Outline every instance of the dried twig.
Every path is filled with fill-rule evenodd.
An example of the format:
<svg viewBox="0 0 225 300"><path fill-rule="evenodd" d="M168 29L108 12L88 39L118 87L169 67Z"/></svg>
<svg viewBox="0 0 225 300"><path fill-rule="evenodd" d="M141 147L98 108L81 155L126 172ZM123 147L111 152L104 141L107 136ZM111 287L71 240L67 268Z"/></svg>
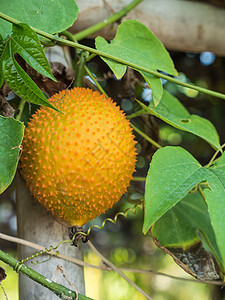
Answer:
<svg viewBox="0 0 225 300"><path fill-rule="evenodd" d="M138 286L131 280L119 269L113 264L102 255L94 246L89 240L88 243L88 244L91 249L101 258L104 262L114 270L123 278L137 290L147 298L147 299L152 300L152 298L147 294Z"/></svg>
<svg viewBox="0 0 225 300"><path fill-rule="evenodd" d="M118 269L126 272L139 273L151 275L156 275L168 277L175 280L179 280L193 282L197 283L206 284L216 285L223 286L223 282L221 281L202 281L194 279L186 278L179 277L168 274L157 272L150 270L143 270L123 267ZM58 252L59 251L50 250L52 251L47 254L56 256L60 258L74 263L81 266L88 267L96 269L103 271L110 271L114 270L112 268L108 266L106 267L93 265L83 261L63 254ZM31 248L38 250L45 250L45 247L39 245L25 240L0 233L0 239L2 239L15 243L30 247Z"/></svg>
<svg viewBox="0 0 225 300"><path fill-rule="evenodd" d="M8 298L4 288L1 283L0 281L0 287L2 288L4 296L5 296L5 300L8 300Z"/></svg>
<svg viewBox="0 0 225 300"><path fill-rule="evenodd" d="M61 272L63 276L68 283L73 289L76 294L76 299L74 300L78 300L78 293L77 289L74 285L74 284L70 282L65 273L62 266L58 265L57 266L57 271Z"/></svg>

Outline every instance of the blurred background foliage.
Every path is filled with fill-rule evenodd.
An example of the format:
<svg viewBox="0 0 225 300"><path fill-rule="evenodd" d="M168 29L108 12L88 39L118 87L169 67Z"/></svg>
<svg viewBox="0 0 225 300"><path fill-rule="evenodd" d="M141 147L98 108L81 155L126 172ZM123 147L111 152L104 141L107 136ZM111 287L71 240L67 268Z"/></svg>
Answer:
<svg viewBox="0 0 225 300"><path fill-rule="evenodd" d="M156 271L184 278L192 278L173 262L172 258L164 253L154 245L150 235L142 235L143 212L138 208L135 216L128 212L128 218L119 217L116 224L107 223L103 230L92 230L91 235L91 240L100 251L117 266ZM153 274L142 274L126 272L127 276L134 281L155 300L183 300L196 299L200 300L223 299L221 289L210 285L194 282L177 280L160 275ZM225 93L225 58L216 56L208 51L200 54L177 52L170 52L171 56L180 75L180 80L194 83L202 87ZM134 99L141 99L147 104L152 98L151 91L140 76L130 69L121 80L117 81L106 65L97 57L87 65L91 71L105 90L121 107L128 115L140 109ZM162 145L172 145L184 147L203 165L209 161L215 151L206 143L197 137L174 128L151 116L144 116L133 119L134 124ZM225 143L224 119L225 111L224 101L204 95L192 90L163 81L164 87L180 100L190 113L199 115L208 119L214 124L221 138L221 144ZM128 299L141 300L145 298L114 272L96 270L89 268L85 268L86 291L88 296L98 300L124 300ZM17 236L16 211L16 203L15 182L0 197L0 232L14 236ZM85 230L92 224L101 224L105 217L113 217L119 211L123 211L137 200L143 198L144 188L144 182L132 182L128 193L122 197L121 201L105 214L86 225ZM146 176L150 160L156 149L141 137L136 134L138 158L135 176ZM18 300L18 280L17 273L0 261L0 266L5 269L7 277L2 283L9 299ZM95 264L100 264L100 259L84 244L85 261ZM16 244L1 240L1 249L16 257ZM85 40L81 43L94 47L93 40ZM0 288L0 299L4 299L3 292ZM87 75L86 79L90 79Z"/></svg>

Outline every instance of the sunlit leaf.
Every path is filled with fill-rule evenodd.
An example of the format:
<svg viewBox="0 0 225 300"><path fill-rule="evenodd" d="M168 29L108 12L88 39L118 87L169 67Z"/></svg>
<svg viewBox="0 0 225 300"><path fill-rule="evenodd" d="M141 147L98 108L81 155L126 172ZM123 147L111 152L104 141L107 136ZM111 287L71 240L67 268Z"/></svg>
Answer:
<svg viewBox="0 0 225 300"><path fill-rule="evenodd" d="M165 147L158 150L153 156L147 176L145 190L145 204L144 219L143 232L146 233L153 224L164 214L187 195L190 190L207 178L207 170L202 167L189 152L179 147Z"/></svg>

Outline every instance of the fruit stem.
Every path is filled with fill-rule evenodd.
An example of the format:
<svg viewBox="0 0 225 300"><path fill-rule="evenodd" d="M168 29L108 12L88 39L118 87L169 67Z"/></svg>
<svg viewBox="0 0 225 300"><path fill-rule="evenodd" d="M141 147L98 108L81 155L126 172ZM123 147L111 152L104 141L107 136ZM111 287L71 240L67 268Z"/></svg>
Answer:
<svg viewBox="0 0 225 300"><path fill-rule="evenodd" d="M78 41L92 34L109 25L119 20L124 16L136 6L141 2L144 0L135 0L130 3L130 4L123 8L119 11L113 14L113 15L106 19L92 26L73 35L73 38Z"/></svg>

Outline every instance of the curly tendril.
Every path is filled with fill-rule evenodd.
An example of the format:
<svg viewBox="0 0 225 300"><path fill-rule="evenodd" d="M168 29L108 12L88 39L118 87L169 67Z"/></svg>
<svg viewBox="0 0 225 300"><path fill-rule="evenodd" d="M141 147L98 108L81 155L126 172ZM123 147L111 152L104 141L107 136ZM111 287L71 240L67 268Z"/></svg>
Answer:
<svg viewBox="0 0 225 300"><path fill-rule="evenodd" d="M135 216L137 209L137 207L141 208L143 207L142 203L140 204L141 203L137 204L132 208L128 208L124 211L126 212L119 212L115 215L114 219L108 218L107 218L102 222L102 226L94 225L90 226L87 232L76 232L73 237L72 240L73 243L75 239L78 234L84 235L85 236L89 236L93 228L98 228L96 229L102 230L105 226L106 222L108 221L114 224L116 223L119 216L123 216L123 217L127 218L128 212L132 212ZM64 243L71 243L71 240L65 240L60 242L55 246L56 247L50 246L50 247L40 251L18 262L14 268L14 270L18 273L25 262L26 262L44 254L47 254L53 250L57 250L61 244L62 245ZM43 263L41 262L37 262L37 264Z"/></svg>
<svg viewBox="0 0 225 300"><path fill-rule="evenodd" d="M106 222L108 221L114 224L116 223L119 216L125 216L123 217L127 218L128 212L132 212L135 216L137 208L137 207L142 208L142 204L137 204L132 208L128 208L124 211L126 212L118 212L114 217L114 219L108 218L104 219L103 223L102 221L102 226L94 225L90 226L87 232L76 232L73 237L72 240L73 243L75 239L78 234L84 235L85 236L89 236L93 228L98 228L96 229L102 230L105 226Z"/></svg>

